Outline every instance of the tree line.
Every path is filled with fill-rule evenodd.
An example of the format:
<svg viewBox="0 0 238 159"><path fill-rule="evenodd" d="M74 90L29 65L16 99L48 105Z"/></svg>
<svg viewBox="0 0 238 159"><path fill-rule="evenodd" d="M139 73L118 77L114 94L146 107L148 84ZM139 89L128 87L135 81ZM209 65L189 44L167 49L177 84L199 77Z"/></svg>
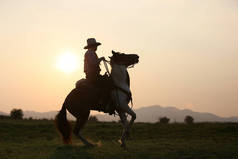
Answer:
<svg viewBox="0 0 238 159"><path fill-rule="evenodd" d="M190 124L194 123L194 118L191 116L187 115L184 119L184 121L186 124ZM160 123L164 124L168 124L170 120L169 118L165 117L160 117L158 121Z"/></svg>
<svg viewBox="0 0 238 159"><path fill-rule="evenodd" d="M15 109L15 108L11 110L10 115L11 116L0 115L0 119L21 119L19 120L23 119L23 115L24 115L22 110L20 109ZM194 118L191 116L187 115L184 119L184 121L186 124L190 124L194 123ZM165 116L166 117L161 117L158 119L158 123L167 124L169 123L170 119ZM96 116L90 116L88 120L92 122L97 122L99 121Z"/></svg>
<svg viewBox="0 0 238 159"><path fill-rule="evenodd" d="M19 120L23 119L23 111L20 109L12 109L10 113L10 116L2 115L0 115L0 119L21 119Z"/></svg>

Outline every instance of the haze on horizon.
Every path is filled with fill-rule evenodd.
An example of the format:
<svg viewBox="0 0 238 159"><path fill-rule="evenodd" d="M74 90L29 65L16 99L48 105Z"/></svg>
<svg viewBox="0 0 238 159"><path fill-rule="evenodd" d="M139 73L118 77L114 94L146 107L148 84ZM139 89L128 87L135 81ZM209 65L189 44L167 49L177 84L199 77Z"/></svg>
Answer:
<svg viewBox="0 0 238 159"><path fill-rule="evenodd" d="M164 106L175 106L179 108L186 108L202 112L210 112L222 116L238 116L238 14L238 1L234 0L149 0L122 0L118 1L106 0L74 0L70 1L62 0L24 0L20 1L6 0L0 0L0 68L1 72L0 93L0 111L8 112L13 108L20 108L24 110L46 111L59 110L66 96L74 86L76 81L84 77L83 68L83 56L85 52L83 48L86 44L86 38L93 37L102 43L97 52L99 56L109 57L112 50L128 53L136 53L140 55L140 63L129 71L131 78L132 90L135 108L156 104ZM68 51L78 55L78 70L68 73L61 71L55 67L56 61L60 54Z"/></svg>

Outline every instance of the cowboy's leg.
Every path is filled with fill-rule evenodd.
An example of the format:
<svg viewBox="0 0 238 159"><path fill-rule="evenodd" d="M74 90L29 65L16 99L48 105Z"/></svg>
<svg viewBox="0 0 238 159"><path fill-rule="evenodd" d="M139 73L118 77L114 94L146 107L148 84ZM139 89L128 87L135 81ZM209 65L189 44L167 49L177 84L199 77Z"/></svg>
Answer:
<svg viewBox="0 0 238 159"><path fill-rule="evenodd" d="M102 89L100 85L100 79L99 81L100 76L99 78L100 75L96 74L97 73L93 71L91 72L87 72L86 75L86 79L88 80L88 84L90 85L93 90L93 92L92 96L94 96L96 101L100 107L99 109L102 110L102 107L101 109L103 102L102 96L103 94Z"/></svg>
<svg viewBox="0 0 238 159"><path fill-rule="evenodd" d="M97 78L94 72L87 72L86 74L86 78L89 83L93 86L94 85L96 85Z"/></svg>

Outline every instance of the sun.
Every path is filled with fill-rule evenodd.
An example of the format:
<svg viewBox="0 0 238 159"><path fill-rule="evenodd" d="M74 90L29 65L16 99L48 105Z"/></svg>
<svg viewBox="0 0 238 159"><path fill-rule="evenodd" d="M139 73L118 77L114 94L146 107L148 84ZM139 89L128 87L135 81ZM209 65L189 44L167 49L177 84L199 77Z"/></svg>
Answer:
<svg viewBox="0 0 238 159"><path fill-rule="evenodd" d="M79 67L79 58L75 53L71 52L66 52L61 54L60 54L58 58L56 63L56 67L60 70L66 73L70 73L76 71Z"/></svg>

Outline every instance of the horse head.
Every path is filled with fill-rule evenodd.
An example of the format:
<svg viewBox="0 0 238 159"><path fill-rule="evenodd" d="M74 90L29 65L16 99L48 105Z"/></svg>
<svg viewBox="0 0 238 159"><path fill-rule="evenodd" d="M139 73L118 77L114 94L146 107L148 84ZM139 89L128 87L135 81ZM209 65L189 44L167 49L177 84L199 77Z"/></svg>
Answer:
<svg viewBox="0 0 238 159"><path fill-rule="evenodd" d="M111 64L115 63L119 65L125 65L127 67L137 64L139 61L139 56L136 54L128 54L117 52L116 52L112 50L112 56L108 58L110 58L110 62Z"/></svg>

